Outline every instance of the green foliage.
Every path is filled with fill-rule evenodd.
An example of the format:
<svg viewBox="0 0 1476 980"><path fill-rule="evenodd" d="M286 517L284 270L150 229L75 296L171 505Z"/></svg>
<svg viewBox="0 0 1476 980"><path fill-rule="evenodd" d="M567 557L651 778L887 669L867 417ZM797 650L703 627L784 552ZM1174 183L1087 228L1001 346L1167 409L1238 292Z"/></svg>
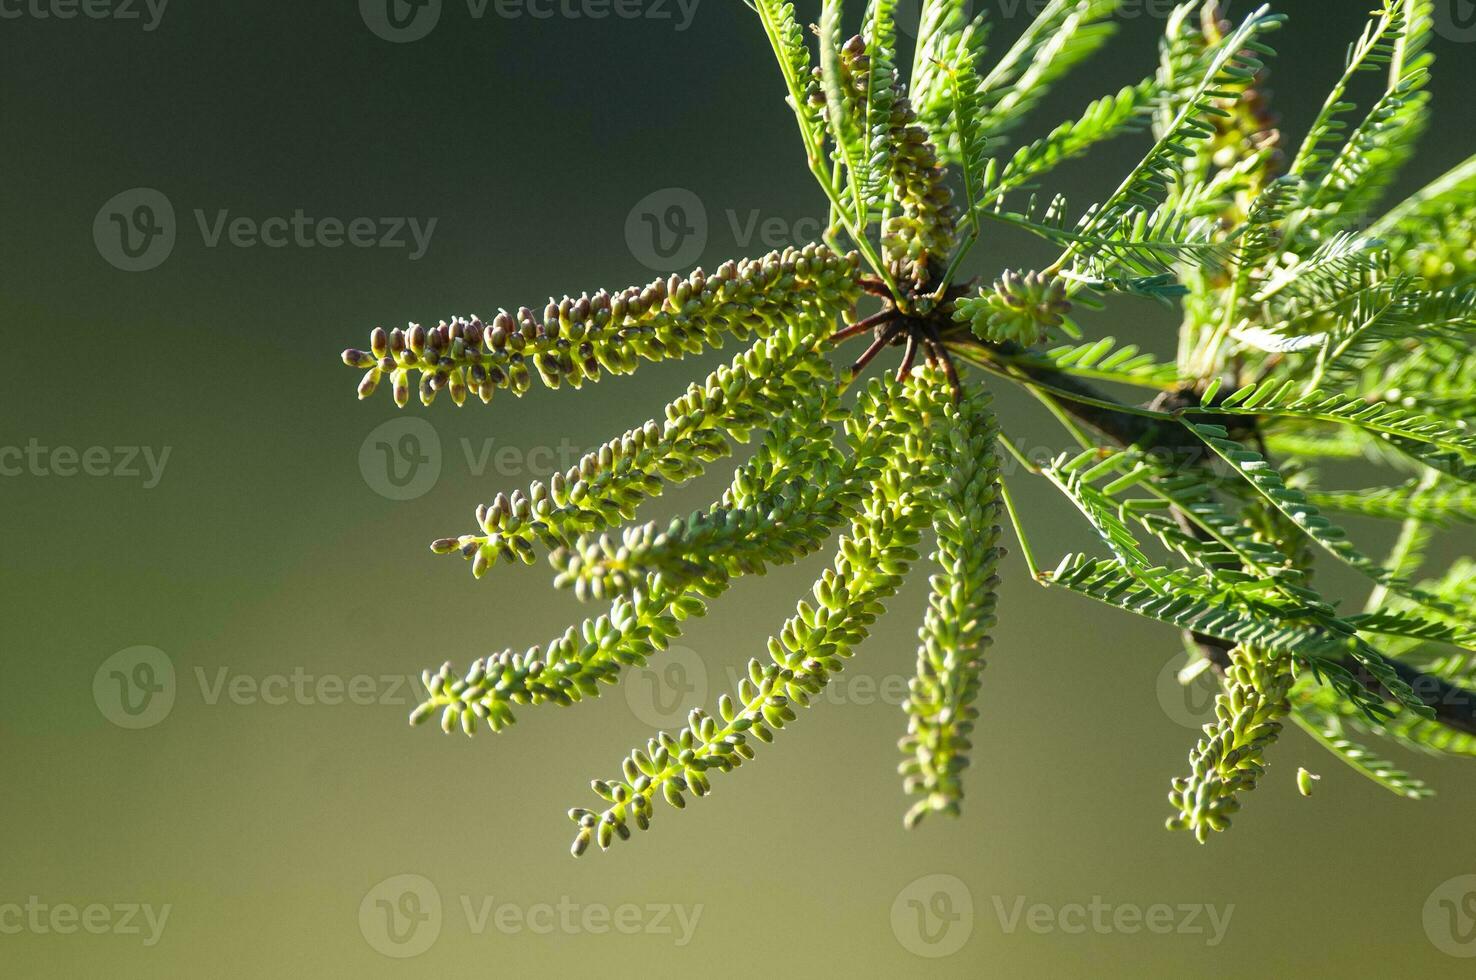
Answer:
<svg viewBox="0 0 1476 980"><path fill-rule="evenodd" d="M1471 467L1476 456L1476 439L1463 420L1418 413L1380 401L1342 393L1331 394L1315 388L1308 390L1293 379L1281 383L1247 384L1211 408L1218 415L1249 416L1290 427L1304 427L1308 423L1327 423L1354 427L1434 469L1466 481L1472 480Z"/></svg>
<svg viewBox="0 0 1476 980"><path fill-rule="evenodd" d="M1339 656L1349 646L1346 635L1304 624L1308 611L1276 596L1274 583L1240 576L1239 589L1223 587L1213 574L1157 568L1136 574L1118 562L1068 554L1057 569L1043 577L1046 584L1063 587L1111 606L1237 646L1254 645L1275 653L1289 653L1306 658L1308 666L1317 666L1318 658Z"/></svg>
<svg viewBox="0 0 1476 980"><path fill-rule="evenodd" d="M1069 268L1069 263L1086 264L1104 248L1097 233L1123 225L1140 226L1147 223L1145 216L1156 212L1182 177L1183 160L1195 156L1198 143L1217 135L1213 119L1221 111L1217 103L1236 98L1248 88L1263 65L1256 56L1274 53L1258 38L1279 28L1284 18L1262 7L1247 18L1237 30L1213 43L1198 81L1178 100L1181 106L1160 132L1154 145L1109 198L1091 210L1080 226L1081 242L1073 242L1052 268L1058 271ZM1181 223L1170 211L1150 223L1155 229L1175 228ZM1164 241L1175 241L1174 235L1161 235Z"/></svg>
<svg viewBox="0 0 1476 980"><path fill-rule="evenodd" d="M1189 428L1205 442L1218 456L1240 473L1268 504L1303 531L1305 535L1330 554L1363 573L1378 584L1410 596L1423 598L1425 594L1413 589L1393 572L1378 565L1358 550L1345 530L1321 514L1308 500L1302 491L1286 486L1277 470L1260 454L1226 438L1226 431L1221 427L1190 423Z"/></svg>
<svg viewBox="0 0 1476 980"><path fill-rule="evenodd" d="M1370 233L1388 245L1390 253L1403 271L1424 278L1434 288L1469 285L1476 277L1476 155L1390 210L1371 227Z"/></svg>
<svg viewBox="0 0 1476 980"><path fill-rule="evenodd" d="M998 173L998 179L985 185L984 200L1001 198L1005 194L1048 172L1062 162L1081 156L1097 144L1113 137L1137 131L1148 123L1150 110L1159 92L1151 79L1137 85L1124 88L1114 95L1105 96L1089 104L1078 119L1063 123L1046 136L1019 148Z"/></svg>
<svg viewBox="0 0 1476 980"><path fill-rule="evenodd" d="M922 0L911 51L895 0L822 0L812 27L784 0L749 2L776 58L807 166L830 206L824 243L544 306L371 334L369 349L344 352L366 398L387 375L397 404L447 391L453 401L584 383L652 361L709 355L732 335L750 347L671 400L661 415L613 439L565 472L477 508L477 529L432 545L470 560L478 578L499 561L550 558L557 586L608 606L546 643L424 672L426 699L411 717L453 731L504 730L525 706L579 703L657 656L736 581L833 547L833 560L731 693L628 754L616 779L594 781L599 809L575 808L575 855L649 827L658 799L678 809L773 740L852 658L930 540L934 565L901 747L907 822L961 811L1008 522L1035 582L1173 628L1221 687L1215 714L1172 787L1170 825L1205 841L1224 828L1274 760L1286 717L1348 765L1404 798L1430 795L1423 783L1348 736L1458 757L1476 757L1476 576L1466 557L1426 582L1419 571L1451 526L1476 522L1476 156L1379 215L1380 202L1429 123L1431 0L1381 0L1306 136L1288 153L1268 98L1268 38L1284 21L1264 6L1235 24L1221 19L1221 4L1182 3L1168 20L1156 70L1029 143L1009 142L1050 87L1112 36L1112 0L1053 0L991 65L985 43L1003 30L962 0ZM1081 515L1085 553L1042 567L1000 463L1009 451L1034 486L1060 494ZM1147 145L1112 193L1080 210L1038 185L1057 167L1111 138L1139 136ZM1180 312L1177 353L1170 360L1091 332L1090 310L1147 297ZM1028 459L992 408L993 384L1022 386L1062 428L1047 465ZM752 442L722 497L685 516L634 523L641 506ZM992 232L1037 235L1062 251L1049 267L971 273L971 248ZM1378 557L1327 514L1389 522L1394 548ZM1377 471L1358 492L1323 484L1323 470L1354 461ZM1318 571L1328 560L1362 573L1368 595L1355 597ZM902 364L885 379L856 380L872 360L896 347ZM836 369L831 348L865 335L870 345L848 370ZM1377 73L1383 90L1361 111L1348 94ZM1059 330L1071 344L1042 346Z"/></svg>
<svg viewBox="0 0 1476 980"><path fill-rule="evenodd" d="M1412 153L1427 124L1428 81L1433 58L1426 50L1433 23L1432 0L1386 0L1386 9L1394 22L1392 53L1388 56L1387 88L1329 163L1309 202L1311 207L1331 211L1346 220L1363 218L1371 209Z"/></svg>
<svg viewBox="0 0 1476 980"><path fill-rule="evenodd" d="M1114 337L1107 336L1084 344L1063 346L1044 350L1025 351L1014 359L1017 363L1056 373L1066 373L1078 377L1165 390L1173 388L1179 378L1173 366L1160 363L1152 353L1143 351L1133 344L1118 346Z"/></svg>
<svg viewBox="0 0 1476 980"><path fill-rule="evenodd" d="M1408 483L1397 487L1374 487L1353 491L1321 490L1306 493L1307 501L1321 509L1389 520L1400 520L1411 516L1430 524L1445 525L1453 522L1476 523L1476 487L1439 485L1429 489L1417 483Z"/></svg>
<svg viewBox="0 0 1476 980"><path fill-rule="evenodd" d="M979 125L987 134L1003 133L1019 125L1055 82L1097 50L1116 30L1111 18L1117 6L1117 0L1051 0L979 84L981 99Z"/></svg>
<svg viewBox="0 0 1476 980"><path fill-rule="evenodd" d="M1410 25L1408 0L1383 0L1381 9L1377 10L1358 41L1350 47L1344 73L1331 91L1290 166L1290 173L1300 175L1335 170L1327 165L1333 152L1329 146L1348 130L1342 117L1357 107L1345 99L1348 87L1359 73L1384 70L1402 56L1403 38ZM1399 70L1390 72L1391 81L1397 83L1405 72Z"/></svg>

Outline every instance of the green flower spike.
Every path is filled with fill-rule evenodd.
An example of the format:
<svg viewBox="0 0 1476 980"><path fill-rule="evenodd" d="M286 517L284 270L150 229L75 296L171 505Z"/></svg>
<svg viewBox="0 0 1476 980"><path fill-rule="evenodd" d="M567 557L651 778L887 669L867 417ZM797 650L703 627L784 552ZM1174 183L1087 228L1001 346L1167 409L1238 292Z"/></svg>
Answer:
<svg viewBox="0 0 1476 980"><path fill-rule="evenodd" d="M909 732L900 745L907 758L900 766L908 792L923 796L907 813L905 823L911 827L930 812L958 813L963 794L962 771L967 767L983 660L994 621L1001 527L996 522L1003 520L995 442L999 434L987 392L979 390L944 411L947 444L937 450L941 482L936 492L932 522L938 544L933 557L941 572L931 578L932 593L920 636L917 675L911 682L908 702Z"/></svg>
<svg viewBox="0 0 1476 980"><path fill-rule="evenodd" d="M1033 271L1026 274L1008 270L995 284L992 291L958 301L955 319L968 323L974 336L986 342L997 343L1011 342L1027 347L1042 343L1051 328L1060 326L1072 309L1063 280Z"/></svg>
<svg viewBox="0 0 1476 980"><path fill-rule="evenodd" d="M1190 753L1191 775L1174 780L1169 798L1178 812L1166 822L1170 829L1189 829L1202 844L1212 832L1228 830L1232 815L1240 809L1239 794L1253 790L1265 769L1265 751L1276 741L1291 710L1288 696L1294 679L1286 658L1243 646L1231 651L1232 665L1227 672L1225 691L1216 697L1215 720L1204 726L1204 736Z"/></svg>

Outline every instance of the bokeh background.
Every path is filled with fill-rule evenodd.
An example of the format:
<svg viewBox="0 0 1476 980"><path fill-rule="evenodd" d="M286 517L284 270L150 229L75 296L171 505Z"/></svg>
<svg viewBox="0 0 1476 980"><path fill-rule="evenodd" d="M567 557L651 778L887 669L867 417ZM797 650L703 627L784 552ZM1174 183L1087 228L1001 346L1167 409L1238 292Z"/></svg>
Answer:
<svg viewBox="0 0 1476 980"><path fill-rule="evenodd" d="M814 236L822 203L804 170L775 68L753 12L735 0L523 5L444 0L395 29L375 2L76 6L29 0L0 6L5 155L0 190L0 310L7 349L0 444L31 453L0 481L0 975L21 977L602 975L1113 976L1470 976L1476 938L1433 934L1426 904L1470 889L1476 773L1456 763L1390 753L1440 788L1425 804L1393 799L1290 730L1232 832L1204 847L1162 829L1167 781L1182 770L1208 697L1172 685L1182 655L1175 633L1038 587L1009 559L964 818L904 832L895 743L925 592L917 575L836 689L712 796L611 852L570 860L565 813L674 707L713 701L830 556L737 585L668 662L573 710L525 709L512 732L470 740L405 726L420 668L546 640L584 612L538 568L500 568L481 582L425 543L471 527L473 507L643 419L732 350L589 388L397 413L385 392L362 404L337 354L371 329L649 280L665 261L716 263ZM1368 0L1289 2L1272 88L1297 138L1335 79ZM1413 190L1471 153L1476 30L1469 2L1443 8L1434 127L1401 187ZM1116 40L1041 107L1038 131L1153 69L1165 3L1137 3ZM247 247L251 232L300 210L317 232L366 217L374 245ZM1084 324L1167 354L1174 321L1164 310L1126 302ZM1142 140L1115 143L1050 182L1082 203L1115 185ZM1024 503L1044 556L1092 546L1088 532L1038 485ZM1028 448L1061 442L1028 399L1000 393L1006 425ZM1038 244L995 231L973 260L979 273L1039 260ZM726 482L724 468L649 507L656 516L699 507ZM129 258L112 215L165 227L174 234ZM1000 52L1038 3L987 1ZM401 219L414 219L427 241L378 242ZM1310 800L1293 788L1299 764L1324 776ZM1371 549L1382 531L1357 525Z"/></svg>

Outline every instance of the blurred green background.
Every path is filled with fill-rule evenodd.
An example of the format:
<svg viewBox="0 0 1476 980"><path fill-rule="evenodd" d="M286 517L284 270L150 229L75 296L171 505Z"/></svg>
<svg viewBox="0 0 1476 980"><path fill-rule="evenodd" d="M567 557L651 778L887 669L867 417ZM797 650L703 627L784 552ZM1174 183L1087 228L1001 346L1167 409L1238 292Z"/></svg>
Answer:
<svg viewBox="0 0 1476 980"><path fill-rule="evenodd" d="M904 833L895 744L924 596L919 574L837 688L740 773L718 779L714 794L611 853L570 860L565 813L683 698L713 702L829 556L736 587L665 664L574 710L526 709L512 732L469 740L405 726L420 668L547 640L582 612L543 569L500 568L481 582L425 543L472 527L472 507L652 414L689 379L734 350L573 392L396 413L386 392L360 404L337 352L386 327L647 280L671 257L708 265L811 236L820 212L757 18L736 0L636 4L640 17L587 17L604 6L443 3L397 31L374 2L123 5L63 19L29 0L0 17L5 139L0 307L9 355L0 426L7 475L1 478L0 975L21 977L605 975L1112 976L1469 976L1476 946L1433 939L1426 905L1470 886L1476 775L1454 763L1395 755L1441 789L1423 805L1391 798L1291 730L1232 832L1204 847L1162 829L1168 780L1182 771L1207 699L1168 680L1182 657L1175 633L1036 586L1009 560L964 817ZM1369 1L1289 2L1271 86L1297 137L1335 78ZM1474 38L1459 0L1437 41L1436 124L1401 188L1414 189L1472 152ZM1114 44L1058 90L1038 114L1039 130L1153 69L1163 4L1135 4ZM1128 139L1061 173L1051 184L1082 202L1116 184L1142 143ZM1125 302L1083 324L1168 353L1174 320L1164 310ZM1061 503L1029 484L1026 507L1046 556L1093 543ZM298 211L323 235L360 217L373 246L246 245ZM168 199L176 233L129 259L113 214L145 245L141 187ZM1002 392L1005 425L1030 448L1060 444L1032 403ZM995 233L974 258L978 272L1032 264L1038 244ZM722 465L707 480L650 506L653 516L699 507L726 482ZM1000 52L1038 3L989 0ZM377 241L409 217L431 232L424 252ZM1298 764L1324 775L1311 800L1294 792Z"/></svg>

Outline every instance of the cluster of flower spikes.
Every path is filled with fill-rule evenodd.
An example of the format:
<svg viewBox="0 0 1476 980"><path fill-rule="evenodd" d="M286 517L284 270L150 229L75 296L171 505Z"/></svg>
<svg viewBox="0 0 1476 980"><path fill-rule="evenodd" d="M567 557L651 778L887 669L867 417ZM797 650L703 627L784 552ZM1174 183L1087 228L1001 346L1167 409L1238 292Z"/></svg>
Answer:
<svg viewBox="0 0 1476 980"><path fill-rule="evenodd" d="M834 386L821 380L821 398L806 401L777 419L755 456L736 471L733 484L715 506L663 525L653 522L629 528L618 534L582 535L574 545L558 549L549 558L557 573L554 586L573 588L580 599L602 599L629 595L643 587L668 593L701 584L707 598L738 576L760 572L773 565L790 563L814 552L854 510L877 468L874 460L845 459L833 443L830 426L834 415Z"/></svg>
<svg viewBox="0 0 1476 980"><path fill-rule="evenodd" d="M719 699L716 717L696 710L683 731L659 734L623 761L622 779L592 783L606 810L573 809L576 854L648 827L658 795L671 806L685 807L686 794L707 795L712 773L738 767L815 697L855 651L915 560L920 534L931 522L939 532L931 609L921 632L920 671L911 702L909 787L926 795L908 818L930 809L956 812L986 631L993 623L999 509L994 422L987 393L973 389L957 401L942 369L920 366L903 380L877 379L861 392L854 411L840 407L838 377L825 355L832 313L779 327L667 406L665 423L637 427L585 459L579 474L500 500L479 515L525 560L536 542L550 546L558 586L573 588L581 599L611 600L607 612L574 625L546 645L481 657L460 674L447 663L421 677L428 696L410 717L415 725L437 718L446 732L500 731L515 721L515 706L578 703L663 649L735 579L814 553L837 527L849 525L833 564L771 642L768 661L752 660L738 690ZM601 533L632 513L636 501L694 476L721 451L708 438L743 440L760 428L766 436L715 505L667 525L647 524L618 533ZM437 541L437 551L472 551L482 569L491 535ZM836 422L844 423L844 451L834 443Z"/></svg>
<svg viewBox="0 0 1476 980"><path fill-rule="evenodd" d="M499 494L491 503L477 507L478 531L434 542L433 549L439 553L458 552L473 562L473 573L479 578L499 560L512 559L533 563L538 545L550 550L570 547L581 534L598 531L631 518L642 501L660 494L666 485L681 483L701 475L707 464L731 454L734 441L746 441L752 431L766 426L776 414L786 412L811 389L829 384L831 369L813 337L808 345L794 345L786 331L765 338L730 364L719 368L666 407L662 424L653 420L614 438L564 473L556 473L548 482L533 482L527 493Z"/></svg>
<svg viewBox="0 0 1476 980"><path fill-rule="evenodd" d="M561 507L541 484L515 510L527 509L540 527L542 540L558 548L551 557L559 573L556 584L574 587L581 599L615 597L609 611L525 652L505 651L476 661L464 677L453 677L449 664L423 677L429 697L412 718L417 724L439 711L446 731L459 724L470 735L482 719L496 732L513 721L512 704L572 703L597 694L600 682L613 683L623 666L640 665L680 632L682 620L705 613L706 601L724 592L733 577L773 564L791 562L817 549L830 529L847 519L881 463L871 456L842 459L831 443L830 424L837 416L835 371L822 353L827 322L790 326L760 341L666 407L666 426L637 429L609 445L628 447L617 454L602 451L578 492L580 506L568 505L573 491L560 487ZM731 488L713 509L695 514L666 535L632 532L636 546L624 552L587 533L616 523L634 510L631 488L641 497L657 494L663 482L680 483L699 474L708 451L698 449L693 432L720 432L742 439L761 426L769 430L762 446L736 474ZM791 512L794 526L779 535L764 525L777 508ZM698 559L703 542L727 546L727 557ZM638 448L632 435L654 429L664 438L645 439ZM436 550L456 550L457 539L436 542ZM810 486L799 486L794 473L803 472ZM507 524L510 534L526 525Z"/></svg>
<svg viewBox="0 0 1476 980"><path fill-rule="evenodd" d="M840 48L839 67L842 96L850 101L848 118L877 119L869 133L864 134L864 151L873 155L867 165L883 169L901 213L889 217L881 232L885 259L896 274L921 286L929 282L935 273L934 264L946 260L955 243L956 216L946 174L926 129L920 125L893 64L873 65L862 36L854 36ZM808 97L812 105L824 105L825 99L821 68L814 68ZM872 78L877 71L886 73L883 78Z"/></svg>
<svg viewBox="0 0 1476 980"><path fill-rule="evenodd" d="M568 814L578 827L572 849L577 856L595 842L603 849L650 824L657 797L678 810L686 805L685 794L708 795L713 773L730 771L755 757L754 741L766 743L816 697L852 656L918 556L919 537L934 515L935 492L942 474L935 446L938 418L948 411L952 393L941 370L920 367L903 381L875 380L862 394L858 410L844 418L851 459L870 459L880 464L855 508L833 564L813 587L814 605L804 601L768 645L769 659L751 659L736 691L719 698L716 716L697 708L677 734L661 732L623 760L621 779L593 781L593 789L608 805L600 811L577 807Z"/></svg>
<svg viewBox="0 0 1476 980"><path fill-rule="evenodd" d="M1276 740L1291 709L1289 695L1294 679L1289 657L1242 645L1232 649L1222 691L1216 698L1215 720L1204 726L1204 734L1190 754L1191 774L1173 780L1169 798L1177 812L1166 821L1167 828L1191 830L1202 844L1212 833L1226 830L1239 806L1238 793L1253 790L1265 767L1264 752Z"/></svg>
<svg viewBox="0 0 1476 980"><path fill-rule="evenodd" d="M418 373L420 400L428 406L443 388L459 406L473 392L486 403L500 387L520 395L530 389L535 371L549 388L598 380L602 372L629 374L643 360L658 361L721 345L724 336L764 336L782 323L848 307L858 295L859 254L841 255L814 244L753 259L726 263L708 276L700 268L684 279L676 275L612 294L605 291L549 302L541 315L523 306L515 313L501 311L487 324L478 317L457 318L428 329L415 323L405 330L373 330L368 351L351 349L342 354L346 364L366 371L359 386L360 398L370 397L387 374L396 403L403 407L409 401L411 384Z"/></svg>
<svg viewBox="0 0 1476 980"><path fill-rule="evenodd" d="M1005 272L989 291L961 299L955 305L954 320L968 324L974 335L982 340L994 343L1013 342L1025 347L1041 343L1050 329L1061 325L1072 308L1065 283L1061 278L1037 272L1022 273L1011 270Z"/></svg>

